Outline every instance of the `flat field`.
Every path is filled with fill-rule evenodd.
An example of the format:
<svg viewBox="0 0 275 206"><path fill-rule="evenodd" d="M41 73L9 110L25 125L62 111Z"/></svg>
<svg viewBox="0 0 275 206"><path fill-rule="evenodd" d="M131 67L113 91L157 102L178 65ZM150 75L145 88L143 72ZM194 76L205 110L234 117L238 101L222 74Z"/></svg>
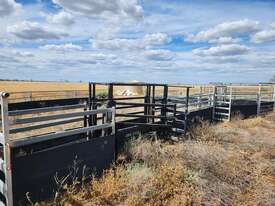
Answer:
<svg viewBox="0 0 275 206"><path fill-rule="evenodd" d="M10 102L34 101L35 100L58 99L66 98L83 97L88 97L88 83L66 82L59 82L25 81L0 81L0 91L9 92L10 94ZM233 86L232 88L234 93L241 93L252 94L256 95L259 90L259 86ZM193 85L190 89L190 94L198 93L201 92L206 94L213 92L213 85ZM186 92L186 88L180 87L169 87L169 96L185 96ZM114 92L115 96L120 96L123 91L130 89L126 86L114 86ZM103 85L97 85L97 94L107 94L107 86ZM273 92L273 88L269 86L264 86L260 89L262 93L268 93L269 97ZM162 96L163 92L163 87L157 85L156 90L156 96ZM131 94L131 96L143 96L145 92L145 88L143 88L143 93L135 94ZM230 89L227 89L227 92L230 92Z"/></svg>
<svg viewBox="0 0 275 206"><path fill-rule="evenodd" d="M66 82L54 82L32 81L1 81L0 79L0 91L9 92L9 93L28 92L59 92L64 91L62 92L69 91L88 91L88 83ZM182 94L186 93L184 88L178 88L172 87L168 89L171 93L175 93L177 92ZM97 85L97 89L100 91L104 91L103 90L107 91L107 86ZM156 92L160 94L161 92L162 94L162 87L156 87ZM195 86L195 87L191 89L191 94L192 93L199 90L197 86ZM122 88L124 87L120 86L113 89L116 90L114 91L124 89Z"/></svg>
<svg viewBox="0 0 275 206"><path fill-rule="evenodd" d="M0 81L0 91L11 92L18 92L37 91L59 91L78 90L87 90L88 88L88 84L86 83L76 83L68 82L70 83L64 82L42 82L36 81L38 82L32 81Z"/></svg>
<svg viewBox="0 0 275 206"><path fill-rule="evenodd" d="M2 91L10 93L10 102L31 101L33 100L50 99L66 98L73 97L79 97L88 95L88 83L63 82L50 82L28 81L0 81L0 91Z"/></svg>

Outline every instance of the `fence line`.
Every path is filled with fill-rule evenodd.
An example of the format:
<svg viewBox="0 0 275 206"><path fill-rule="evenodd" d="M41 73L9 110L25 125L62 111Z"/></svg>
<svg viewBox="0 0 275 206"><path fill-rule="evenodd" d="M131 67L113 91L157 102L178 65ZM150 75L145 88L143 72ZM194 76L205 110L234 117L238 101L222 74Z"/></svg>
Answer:
<svg viewBox="0 0 275 206"><path fill-rule="evenodd" d="M54 142L64 138L68 141L85 140L112 135L116 136L121 132L127 132L127 129L138 128L140 127L149 129L158 128L154 131L159 131L163 134L172 131L185 134L187 130L189 121L189 114L195 111L200 111L206 108L212 111L212 120L223 121L230 121L232 117L232 107L240 101L245 101L256 106L256 114L260 115L266 112L273 110L275 106L275 85L268 85L262 84L258 85L258 91L251 91L250 88L244 87L242 91L237 89L232 85L218 85L208 86L206 91L205 87L200 86L198 92L190 93L192 87L187 86L160 84L150 84L114 83L104 84L108 86L108 93L107 98L98 98L96 92L96 87L97 83L90 83L87 100L86 104L63 105L48 107L9 111L8 98L9 94L0 92L1 106L1 117L2 133L0 133L0 143L2 144L3 156L0 162L1 166L1 171L4 175L5 179L0 182L0 192L5 205L13 206L13 199L11 150L15 148L22 148L39 144L43 144L49 141ZM144 96L132 97L113 97L114 86L121 86L130 85L141 86L146 88ZM12 135L30 131L38 130L72 123L82 123L84 126L76 126L49 133L33 135L18 139L11 139ZM174 88L184 91L179 96L173 95L169 97L169 92ZM162 93L157 95L156 92L156 87L162 88ZM60 114L44 114L52 112L63 112ZM77 109L82 111L69 111ZM70 137L76 136L76 138L70 139ZM54 147L49 143L48 147Z"/></svg>
<svg viewBox="0 0 275 206"><path fill-rule="evenodd" d="M0 171L3 175L4 179L0 179L0 205L13 206L13 195L12 172L11 149L26 146L51 140L55 140L64 137L81 134L86 134L88 139L89 132L102 131L101 136L110 135L115 135L115 108L108 108L93 110L86 110L82 112L73 112L61 114L41 115L41 113L52 111L62 111L79 108L83 108L83 105L77 105L61 106L50 108L44 108L16 111L9 111L8 106L8 100L9 94L7 93L0 92L1 113L2 125L2 131L0 134L0 142L2 145L3 155L0 161ZM76 121L87 121L87 115L102 114L104 120L103 124L91 126L87 124L83 127L66 130L60 132L56 132L17 139L11 139L10 134L20 133L27 131L32 131L36 129L46 128L52 126L60 125L70 123ZM14 117L17 115L36 114L35 113L40 115L40 116L24 118L17 118L12 121L9 120L9 117ZM21 126L21 124L33 123L35 122L40 124L35 125ZM45 123L40 123L48 120L62 120L58 121ZM11 122L13 125L20 124L19 127L11 128Z"/></svg>

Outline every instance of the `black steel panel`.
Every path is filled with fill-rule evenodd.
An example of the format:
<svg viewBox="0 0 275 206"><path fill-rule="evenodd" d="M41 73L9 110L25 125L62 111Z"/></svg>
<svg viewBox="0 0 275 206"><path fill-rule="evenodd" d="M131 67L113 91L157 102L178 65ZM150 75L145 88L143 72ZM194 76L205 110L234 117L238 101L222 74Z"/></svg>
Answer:
<svg viewBox="0 0 275 206"><path fill-rule="evenodd" d="M34 153L30 155L18 157L13 157L13 183L14 201L17 205L19 200L24 202L26 192L30 192L32 198L37 200L46 198L52 196L56 185L54 181L54 176L57 172L59 176L64 176L68 174L70 166L72 166L75 158L80 162L78 166L79 170L79 174L81 177L83 165L85 165L96 174L100 174L105 169L109 167L113 163L115 154L115 136L109 136L107 137L103 137L92 139L88 141L71 143L61 146Z"/></svg>
<svg viewBox="0 0 275 206"><path fill-rule="evenodd" d="M246 104L232 105L231 114L232 117L236 116L235 117L239 115L245 118L251 117L252 116L256 116L257 114L257 105L255 101L253 105L252 103Z"/></svg>
<svg viewBox="0 0 275 206"><path fill-rule="evenodd" d="M188 115L188 122L189 124L198 123L200 121L212 121L212 116L213 108L211 107L207 108L206 108L195 111L190 112Z"/></svg>
<svg viewBox="0 0 275 206"><path fill-rule="evenodd" d="M87 102L88 98L88 97L86 98L74 98L62 99L48 100L32 101L26 102L10 103L9 106L9 111L19 110L30 109L47 107L62 106L77 104L84 103L82 102Z"/></svg>

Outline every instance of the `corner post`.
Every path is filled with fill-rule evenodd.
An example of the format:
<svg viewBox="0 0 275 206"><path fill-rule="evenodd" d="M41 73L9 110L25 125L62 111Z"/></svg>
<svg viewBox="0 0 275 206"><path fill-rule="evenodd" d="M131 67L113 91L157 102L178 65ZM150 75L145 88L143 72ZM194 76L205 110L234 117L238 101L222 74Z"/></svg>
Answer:
<svg viewBox="0 0 275 206"><path fill-rule="evenodd" d="M7 93L0 92L1 115L2 119L2 126L3 140L2 138L1 142L3 145L3 154L4 158L3 162L1 166L5 175L5 182L3 190L4 195L6 199L6 205L11 206L13 206L13 199L12 178L11 157L11 150L9 142L9 128L8 107L8 100L9 94Z"/></svg>

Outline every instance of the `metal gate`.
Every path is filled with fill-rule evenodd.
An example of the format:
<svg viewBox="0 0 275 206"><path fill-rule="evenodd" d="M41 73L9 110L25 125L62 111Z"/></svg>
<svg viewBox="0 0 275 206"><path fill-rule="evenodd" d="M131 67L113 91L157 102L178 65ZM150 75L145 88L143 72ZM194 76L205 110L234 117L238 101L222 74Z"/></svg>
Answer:
<svg viewBox="0 0 275 206"><path fill-rule="evenodd" d="M26 193L29 192L35 200L40 200L41 197L45 197L49 195L53 195L54 181L54 176L57 172L60 175L66 175L69 167L73 162L76 157L81 161L81 167L85 167L99 173L111 165L115 158L116 149L115 144L115 108L105 108L94 110L90 110L82 107L82 111L70 111L80 107L78 105L62 106L14 111L8 111L8 93L0 93L1 108L2 130L0 134L1 151L0 192L0 205L16 206L20 204L26 205ZM15 138L13 135L19 134L20 137L25 132L46 129L70 123L80 122L82 126L76 126L73 128L60 130L53 132L49 132L33 136L29 136L21 138ZM97 125L90 125L87 123L90 115L96 115L101 115L102 122ZM100 132L100 136L96 138L90 138L89 134L96 131ZM61 114L52 113L60 110Z"/></svg>

